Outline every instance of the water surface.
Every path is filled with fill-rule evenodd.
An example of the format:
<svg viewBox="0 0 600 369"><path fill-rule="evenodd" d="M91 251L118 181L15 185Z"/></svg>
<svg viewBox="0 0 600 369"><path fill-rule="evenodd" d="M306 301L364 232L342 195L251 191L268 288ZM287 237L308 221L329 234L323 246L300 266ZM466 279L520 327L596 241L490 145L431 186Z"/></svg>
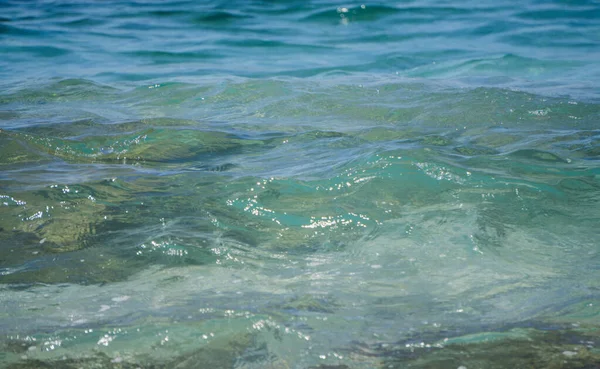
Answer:
<svg viewBox="0 0 600 369"><path fill-rule="evenodd" d="M334 1L236 2L140 1L96 2L6 1L0 4L0 351L0 363L9 368L63 367L222 368L593 368L599 365L600 291L598 233L600 214L600 5L597 1L406 2L344 3Z"/></svg>

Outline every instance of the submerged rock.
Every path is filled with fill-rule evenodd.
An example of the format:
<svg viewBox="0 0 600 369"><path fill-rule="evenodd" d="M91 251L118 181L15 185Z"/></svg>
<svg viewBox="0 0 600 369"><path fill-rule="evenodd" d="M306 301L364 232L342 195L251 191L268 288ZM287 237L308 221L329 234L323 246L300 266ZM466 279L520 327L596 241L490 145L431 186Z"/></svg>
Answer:
<svg viewBox="0 0 600 369"><path fill-rule="evenodd" d="M550 152L532 149L524 149L518 150L513 152L508 155L511 157L525 159L544 162L557 163L569 163L569 161L565 159L560 157L557 155Z"/></svg>
<svg viewBox="0 0 600 369"><path fill-rule="evenodd" d="M597 329L590 331L555 330L517 329L498 334L482 340L465 339L464 341L457 338L431 345L427 347L407 345L390 350L382 350L376 354L384 357L382 367L387 368L425 368L454 369L462 367L499 369L512 368L553 369L597 368L600 364L600 350L593 346L589 347L585 343L594 341L599 338Z"/></svg>
<svg viewBox="0 0 600 369"><path fill-rule="evenodd" d="M185 353L164 358L152 358L148 355L136 355L130 354L122 355L117 353L112 356L104 352L96 350L82 354L44 360L31 358L25 358L8 364L5 369L28 369L51 368L78 369L113 368L126 369L192 369L199 368L222 369L231 369L235 367L236 362L244 352L255 345L254 335L247 333L240 333L213 340L198 349L189 351ZM20 342L10 344L21 348ZM23 349L17 352L24 353Z"/></svg>

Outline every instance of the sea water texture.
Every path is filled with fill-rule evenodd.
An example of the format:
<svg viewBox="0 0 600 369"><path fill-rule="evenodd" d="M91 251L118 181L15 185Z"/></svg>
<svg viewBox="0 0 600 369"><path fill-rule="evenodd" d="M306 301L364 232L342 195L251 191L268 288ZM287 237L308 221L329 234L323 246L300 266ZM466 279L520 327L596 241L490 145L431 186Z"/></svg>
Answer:
<svg viewBox="0 0 600 369"><path fill-rule="evenodd" d="M599 1L437 1L429 0L374 2L308 1L3 1L0 5L0 366L10 368L293 368L305 369L414 368L599 368L600 364L600 5Z"/></svg>

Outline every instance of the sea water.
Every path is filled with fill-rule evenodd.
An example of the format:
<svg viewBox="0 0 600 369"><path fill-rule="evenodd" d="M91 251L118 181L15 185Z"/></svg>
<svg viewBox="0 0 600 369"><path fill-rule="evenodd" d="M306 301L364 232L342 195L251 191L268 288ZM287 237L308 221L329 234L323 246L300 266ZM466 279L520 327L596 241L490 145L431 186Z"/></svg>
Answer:
<svg viewBox="0 0 600 369"><path fill-rule="evenodd" d="M9 368L69 367L78 368L590 368L600 364L600 3L596 1L416 1L358 2L326 1L4 1L0 2L0 364Z"/></svg>

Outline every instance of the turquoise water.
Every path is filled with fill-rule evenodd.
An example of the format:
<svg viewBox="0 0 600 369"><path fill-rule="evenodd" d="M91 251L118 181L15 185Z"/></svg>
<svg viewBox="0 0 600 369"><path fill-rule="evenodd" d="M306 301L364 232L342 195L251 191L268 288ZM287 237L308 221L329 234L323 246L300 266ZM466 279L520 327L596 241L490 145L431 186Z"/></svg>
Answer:
<svg viewBox="0 0 600 369"><path fill-rule="evenodd" d="M407 2L347 3L330 1L234 2L145 1L2 1L0 5L0 365L9 368L465 368L597 368L600 364L600 127L600 2L592 1L525 2Z"/></svg>

